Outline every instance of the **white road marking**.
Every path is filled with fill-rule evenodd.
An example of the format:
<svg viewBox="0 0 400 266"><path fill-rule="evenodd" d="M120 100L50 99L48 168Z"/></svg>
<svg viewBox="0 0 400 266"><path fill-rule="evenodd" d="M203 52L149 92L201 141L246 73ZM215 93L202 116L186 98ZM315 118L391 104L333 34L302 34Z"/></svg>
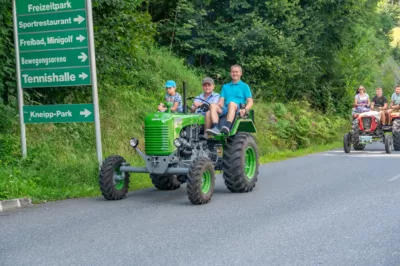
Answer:
<svg viewBox="0 0 400 266"><path fill-rule="evenodd" d="M400 174L398 175L397 175L388 180L388 182L392 182L400 178Z"/></svg>
<svg viewBox="0 0 400 266"><path fill-rule="evenodd" d="M349 154L347 154L343 151L332 151L334 152L329 152L317 154L314 155L317 156L321 156L338 157L342 157L342 156L354 158L391 158L396 159L400 158L400 153L395 153L387 154L384 152L364 152L366 151L360 152L353 152L353 151Z"/></svg>

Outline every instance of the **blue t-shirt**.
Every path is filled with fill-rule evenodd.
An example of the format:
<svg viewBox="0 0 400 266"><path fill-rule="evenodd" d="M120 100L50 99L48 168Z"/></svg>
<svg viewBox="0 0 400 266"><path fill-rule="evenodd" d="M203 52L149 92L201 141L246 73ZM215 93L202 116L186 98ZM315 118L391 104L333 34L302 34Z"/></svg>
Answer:
<svg viewBox="0 0 400 266"><path fill-rule="evenodd" d="M398 95L395 93L393 93L391 97L391 99L394 103L394 105L399 105L400 103L400 94Z"/></svg>
<svg viewBox="0 0 400 266"><path fill-rule="evenodd" d="M252 94L250 88L247 84L242 81L238 81L237 83L232 83L224 84L222 88L221 94L220 98L224 98L224 106L227 107L230 102L233 102L240 106L240 104L246 104L246 99L248 98L252 98Z"/></svg>
<svg viewBox="0 0 400 266"><path fill-rule="evenodd" d="M166 92L165 99L166 101L176 103L174 102L178 102L178 107L176 111L174 112L183 112L182 99L181 95L179 93L175 93L175 94L176 95L172 96L167 93Z"/></svg>

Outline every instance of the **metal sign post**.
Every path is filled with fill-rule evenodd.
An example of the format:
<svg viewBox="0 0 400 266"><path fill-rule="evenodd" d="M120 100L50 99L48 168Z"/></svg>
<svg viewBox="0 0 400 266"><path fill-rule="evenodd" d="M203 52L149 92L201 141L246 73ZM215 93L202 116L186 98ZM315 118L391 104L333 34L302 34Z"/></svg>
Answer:
<svg viewBox="0 0 400 266"><path fill-rule="evenodd" d="M22 157L27 157L25 124L38 123L95 122L96 145L97 157L100 165L102 161L102 153L97 81L91 0L13 0L13 14L17 75L18 97L21 132ZM24 106L23 95L23 89L32 88L78 86L91 85L93 103L87 104L77 104L37 106Z"/></svg>

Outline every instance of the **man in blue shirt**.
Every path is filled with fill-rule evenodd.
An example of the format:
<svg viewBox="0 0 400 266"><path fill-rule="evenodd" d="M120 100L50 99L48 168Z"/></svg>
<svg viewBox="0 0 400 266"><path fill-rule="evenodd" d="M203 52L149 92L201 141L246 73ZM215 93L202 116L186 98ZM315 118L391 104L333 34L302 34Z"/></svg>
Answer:
<svg viewBox="0 0 400 266"><path fill-rule="evenodd" d="M391 101L389 109L387 112L386 116L388 121L388 125L391 125L391 113L398 112L400 112L400 85L397 85L395 88L395 92L393 93L391 97Z"/></svg>
<svg viewBox="0 0 400 266"><path fill-rule="evenodd" d="M249 86L241 80L242 73L242 69L240 65L233 65L230 70L230 74L232 79L232 82L223 85L220 97L218 104L211 104L210 108L210 112L212 124L212 128L207 130L210 134L217 135L222 131L225 134L229 134L232 123L236 113L239 113L242 118L250 109L253 105L252 93ZM221 130L218 129L219 116L225 115L227 113L227 121L226 125L222 126ZM240 109L240 104L245 104L245 109Z"/></svg>

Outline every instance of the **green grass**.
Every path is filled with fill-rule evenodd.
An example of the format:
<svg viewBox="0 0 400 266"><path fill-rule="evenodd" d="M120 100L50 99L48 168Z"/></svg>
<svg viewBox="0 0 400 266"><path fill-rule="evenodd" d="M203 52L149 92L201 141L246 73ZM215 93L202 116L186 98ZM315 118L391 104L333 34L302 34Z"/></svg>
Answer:
<svg viewBox="0 0 400 266"><path fill-rule="evenodd" d="M31 197L35 203L41 202L82 197L99 196L97 157L95 147L94 125L90 123L52 124L27 125L28 159L20 160L19 132L18 119L14 109L9 109L7 118L11 118L5 130L1 129L0 138L0 199L23 197ZM164 92L163 85L167 79L174 79L178 85L178 92L182 94L182 81L187 81L190 97L201 93L201 81L204 76L199 72L183 66L183 61L176 58L165 50L153 48L138 55L136 70L128 74L133 83L129 85L119 85L119 81L115 81L110 78L102 78L99 84L99 92L102 138L103 157L114 154L122 155L132 166L143 166L142 160L137 156L129 145L129 138L136 137L140 140L139 148L143 150L143 120L148 113L155 111L158 103L162 100ZM349 122L336 115L326 116L310 108L306 102L295 102L288 104L263 102L255 98L256 127L259 133L255 134L263 162L269 162L303 155L335 146L349 126ZM151 181L146 174L132 174L131 183L131 190L143 188L151 186ZM221 90L218 85L216 91Z"/></svg>
<svg viewBox="0 0 400 266"><path fill-rule="evenodd" d="M291 158L295 158L298 157L312 154L326 151L342 147L343 143L339 141L335 142L323 145L312 146L307 148L295 150L293 151L290 150L282 151L274 153L260 157L260 163L263 164L280 161Z"/></svg>

